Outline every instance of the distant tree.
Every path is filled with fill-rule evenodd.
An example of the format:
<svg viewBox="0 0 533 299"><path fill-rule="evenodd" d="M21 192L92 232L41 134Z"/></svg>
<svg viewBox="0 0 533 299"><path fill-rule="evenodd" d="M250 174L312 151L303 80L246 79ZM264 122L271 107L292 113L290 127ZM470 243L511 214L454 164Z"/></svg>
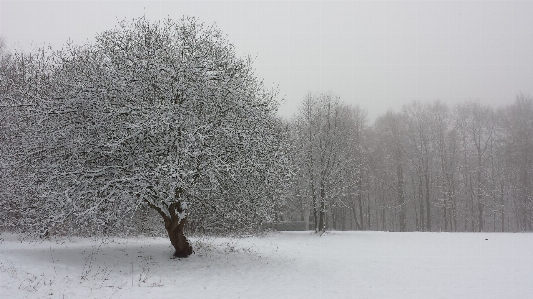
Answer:
<svg viewBox="0 0 533 299"><path fill-rule="evenodd" d="M186 257L193 251L183 232L188 221L190 230L217 233L237 232L256 229L262 221L270 221L280 204L287 173L286 136L276 115L277 103L274 91L267 91L254 74L251 60L237 58L233 47L217 28L205 26L194 19L166 20L162 23L151 23L142 18L129 23L121 22L118 27L98 35L95 44L80 47L70 46L31 62L32 67L44 65L44 69L35 70L35 74L44 81L35 83L35 96L27 92L29 84L25 79L18 83L21 95L12 99L15 108L28 105L29 109L9 109L18 119L7 122L18 133L20 149L16 162L24 178L32 178L32 186L26 186L27 193L23 198L32 198L35 208L55 205L62 210L50 208L49 216L55 219L44 226L50 230L69 222L73 231L94 230L98 232L124 231L129 217L144 204L153 209L161 216L177 257ZM26 62L31 55L21 55L17 61L22 71ZM24 132L15 128L23 122Z"/></svg>
<svg viewBox="0 0 533 299"><path fill-rule="evenodd" d="M510 228L510 219L512 212L512 200L508 200L513 196L510 194L512 182L511 179L511 174L514 168L508 160L507 153L508 134L505 123L507 122L506 115L506 109L498 109L495 114L494 121L494 135L489 146L489 160L490 170L488 176L488 182L489 188L488 195L493 203L494 207L492 212L493 216L493 223L494 231L499 231L503 232Z"/></svg>
<svg viewBox="0 0 533 299"><path fill-rule="evenodd" d="M474 102L468 102L457 107L457 118L459 133L463 141L463 177L465 189L470 198L467 204L470 210L472 230L483 231L485 219L484 220L485 207L487 203L487 166L491 143L494 137L494 124L495 126L494 113L490 107L486 107Z"/></svg>
<svg viewBox="0 0 533 299"><path fill-rule="evenodd" d="M308 94L302 103L292 125L292 142L297 153L292 157L298 171L293 185L296 199L292 202L299 206L312 209L315 232L325 232L328 223L327 214L332 217L331 224L335 226L345 220L344 209L351 207L350 201L356 200L359 185L353 177L358 175L362 161L361 157L357 157L359 148L357 148L363 125L363 118L356 108L348 106L340 102L339 98L330 93L323 94ZM355 209L352 215L357 216Z"/></svg>
<svg viewBox="0 0 533 299"><path fill-rule="evenodd" d="M433 119L427 105L418 102L414 102L404 107L404 113L407 117L408 129L410 141L410 146L409 151L411 155L411 159L415 164L420 200L420 226L421 230L432 231L432 211L433 201L432 203L433 193L435 160L434 143L434 133L431 126Z"/></svg>
<svg viewBox="0 0 533 299"><path fill-rule="evenodd" d="M457 134L453 127L453 119L448 106L438 101L427 107L432 119L431 126L434 136L434 146L437 158L437 167L436 176L437 184L436 191L439 205L437 206L441 207L444 225L444 231L452 231L457 229L457 213L456 190L457 142Z"/></svg>
<svg viewBox="0 0 533 299"><path fill-rule="evenodd" d="M406 231L406 179L405 179L407 164L407 125L405 115L390 111L376 119L373 128L369 154L371 158L370 166L374 184L373 189L373 196L379 199L375 208L379 210L378 217L381 221L383 230L387 229L387 218L394 218L391 220L399 226L399 231ZM394 230L394 227L389 227L388 230ZM397 219L392 215L398 215Z"/></svg>
<svg viewBox="0 0 533 299"><path fill-rule="evenodd" d="M366 112L356 106L348 108L349 112L347 116L350 125L346 127L349 131L349 141L347 161L345 178L348 181L346 186L348 190L344 191L350 196L345 200L352 215L355 228L361 230L366 228L365 221L369 219L368 213L365 213L365 209L363 205L365 201L364 198L368 193L367 178L369 171L368 166L367 123Z"/></svg>
<svg viewBox="0 0 533 299"><path fill-rule="evenodd" d="M506 164L508 168L508 172L511 178L510 183L512 191L512 196L515 201L515 208L517 216L517 220L518 230L526 230L531 231L533 228L533 100L530 96L519 95L514 104L507 107L504 112L503 125L506 138L505 143L506 151L505 149Z"/></svg>

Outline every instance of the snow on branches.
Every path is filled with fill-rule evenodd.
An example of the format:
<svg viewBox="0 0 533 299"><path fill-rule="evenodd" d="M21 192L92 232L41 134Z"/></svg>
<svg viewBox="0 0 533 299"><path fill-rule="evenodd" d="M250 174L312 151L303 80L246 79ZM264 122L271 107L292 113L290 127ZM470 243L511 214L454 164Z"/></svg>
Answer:
<svg viewBox="0 0 533 299"><path fill-rule="evenodd" d="M203 25L193 18L152 23L141 18L97 35L96 43L78 47L74 46L28 61L26 54L14 58L18 73L13 76L13 86L2 98L2 105L9 104L7 98L18 98L21 104L33 104L32 108L22 107L2 110L2 122L17 153L8 160L12 175L1 179L22 185L24 192L10 192L9 201L15 206L32 201L37 209L47 209L46 218L64 214L70 230L123 231L128 218L144 205L151 207L162 216L170 218L174 215L182 221L188 215L190 229L215 232L252 228L262 221L269 220L280 201L287 167L284 163L284 134L276 115L277 103L274 91L266 90L254 73L250 60L236 57L234 48L216 27ZM42 81L28 80L27 67L32 67L31 77ZM182 190L178 198L175 193L177 188ZM43 216L34 220L43 223ZM59 225L50 222L43 226ZM178 203L181 209L174 210Z"/></svg>

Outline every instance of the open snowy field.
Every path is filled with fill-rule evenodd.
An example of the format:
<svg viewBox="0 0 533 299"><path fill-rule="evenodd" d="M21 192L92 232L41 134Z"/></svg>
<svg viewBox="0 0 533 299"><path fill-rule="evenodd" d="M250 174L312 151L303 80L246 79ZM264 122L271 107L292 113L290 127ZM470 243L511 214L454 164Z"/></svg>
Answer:
<svg viewBox="0 0 533 299"><path fill-rule="evenodd" d="M533 298L533 234L493 233L395 233L373 232L330 232L321 237L307 232L283 232L261 237L238 239L221 238L207 239L193 239L196 253L187 259L171 259L172 249L168 240L163 238L109 239L105 240L77 239L36 242L18 241L16 236L4 234L0 245L0 298L218 298L470 298Z"/></svg>

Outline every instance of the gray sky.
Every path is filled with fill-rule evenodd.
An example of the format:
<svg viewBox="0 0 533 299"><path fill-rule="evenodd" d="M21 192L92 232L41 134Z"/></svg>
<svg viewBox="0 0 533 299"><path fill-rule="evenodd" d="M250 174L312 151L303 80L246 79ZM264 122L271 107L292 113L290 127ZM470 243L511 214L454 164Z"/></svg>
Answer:
<svg viewBox="0 0 533 299"><path fill-rule="evenodd" d="M129 19L144 15L152 21L169 17L178 19L185 15L197 17L206 24L216 23L234 45L239 55L254 55L257 75L265 80L267 86L279 85L280 94L285 100L280 110L282 116L289 116L295 113L300 102L307 92L332 92L340 96L345 102L357 104L368 111L371 119L391 108L397 110L404 104L414 100L427 101L438 99L451 104L473 99L496 107L512 103L518 93L533 95L533 1L516 2L508 1L475 2L471 1L371 1L339 2L329 1L307 2L230 2L226 1L180 2L139 1L135 2L53 2L43 1L29 2L1 1L0 6L0 34L11 48L27 50L47 43L58 48L70 38L76 43L92 41L96 33L114 27L119 19Z"/></svg>

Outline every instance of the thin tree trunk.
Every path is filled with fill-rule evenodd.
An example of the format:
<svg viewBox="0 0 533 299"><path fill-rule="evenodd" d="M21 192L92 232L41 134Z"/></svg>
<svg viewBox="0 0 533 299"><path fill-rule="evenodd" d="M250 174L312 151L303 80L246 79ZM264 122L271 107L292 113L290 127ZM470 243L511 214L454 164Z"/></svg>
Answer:
<svg viewBox="0 0 533 299"><path fill-rule="evenodd" d="M332 228L333 230L337 230L337 226L338 214L337 216L338 211L335 207L333 210L332 208Z"/></svg>
<svg viewBox="0 0 533 299"><path fill-rule="evenodd" d="M400 210L399 212L400 230L403 233L406 229L405 220L406 222L405 211L405 206L404 208L405 202L404 188L403 175L403 169L401 163L397 163L397 173L398 195L398 202Z"/></svg>
<svg viewBox="0 0 533 299"><path fill-rule="evenodd" d="M445 199L444 204L443 214L444 222L444 231L447 232L448 230L448 222L447 205L448 199Z"/></svg>
<svg viewBox="0 0 533 299"><path fill-rule="evenodd" d="M363 178L359 177L358 182L358 192L357 197L359 209L359 218L360 224L359 229L364 229L364 222L363 213L362 198L363 194L362 189L362 179Z"/></svg>
<svg viewBox="0 0 533 299"><path fill-rule="evenodd" d="M371 212L370 205L370 193L368 190L367 195L367 220L368 222L367 229L370 229L371 227L371 221L370 210Z"/></svg>
<svg viewBox="0 0 533 299"><path fill-rule="evenodd" d="M316 196L313 200L313 206L314 224L314 228L316 234L318 231L318 209L317 205L318 203L316 201Z"/></svg>
<svg viewBox="0 0 533 299"><path fill-rule="evenodd" d="M425 195L426 215L426 220L427 230L431 232L431 220L430 201L430 181L429 177L428 168L426 168L425 179L425 184L426 190Z"/></svg>
<svg viewBox="0 0 533 299"><path fill-rule="evenodd" d="M482 194L481 192L482 186L481 161L481 155L482 154L478 153L478 159L477 180L477 195L476 193L478 216L478 232L482 232L484 230L483 223L483 209Z"/></svg>
<svg viewBox="0 0 533 299"><path fill-rule="evenodd" d="M320 201L319 220L319 226L318 230L324 233L326 224L325 223L325 190L323 184L324 183L321 183L320 190Z"/></svg>
<svg viewBox="0 0 533 299"><path fill-rule="evenodd" d="M317 197L315 193L314 183L312 181L311 185L311 189L313 206L314 225L314 228L316 234L318 231L318 206Z"/></svg>
<svg viewBox="0 0 533 299"><path fill-rule="evenodd" d="M361 226L358 220L357 216L357 212L355 208L355 204L353 204L352 207L352 214L355 225L355 229L358 230L362 229L361 228Z"/></svg>
<svg viewBox="0 0 533 299"><path fill-rule="evenodd" d="M501 182L500 189L500 196L501 214L501 232L504 232L505 230L505 211L504 192L504 186L503 182Z"/></svg>
<svg viewBox="0 0 533 299"><path fill-rule="evenodd" d="M424 202L422 198L423 191L422 177L420 174L419 179L419 190L418 195L420 207L419 211L420 217L420 231L425 231L425 222L424 203Z"/></svg>

